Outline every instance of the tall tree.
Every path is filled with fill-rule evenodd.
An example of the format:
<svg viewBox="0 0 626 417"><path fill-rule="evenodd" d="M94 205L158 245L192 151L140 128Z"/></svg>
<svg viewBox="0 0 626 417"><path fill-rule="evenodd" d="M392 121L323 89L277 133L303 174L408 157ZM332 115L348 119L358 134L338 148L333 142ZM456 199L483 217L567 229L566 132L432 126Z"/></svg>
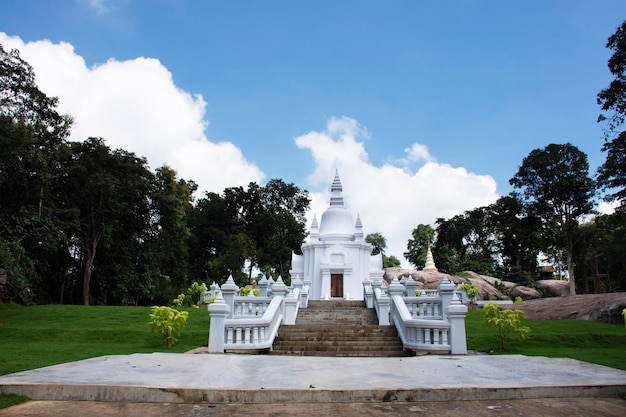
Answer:
<svg viewBox="0 0 626 417"><path fill-rule="evenodd" d="M598 177L599 185L606 189L613 189L614 191L606 196L605 200L610 201L615 200L619 201L621 210L626 209L626 132L620 130L626 116L626 19L609 38L606 47L614 52L608 61L608 67L614 78L608 87L598 93L597 101L603 111L598 118L598 122L607 122L607 127L605 138L605 143L602 148L602 152L607 152L607 159L598 171Z"/></svg>
<svg viewBox="0 0 626 417"><path fill-rule="evenodd" d="M302 190L293 183L286 183L280 179L272 179L261 189L262 199L262 212L266 220L263 233L256 243L260 251L259 266L267 270L268 268L283 276L287 276L291 260L291 252L300 253L300 248L307 234L305 214L310 204L310 199L306 190Z"/></svg>
<svg viewBox="0 0 626 417"><path fill-rule="evenodd" d="M490 217L489 221L495 235L496 250L502 263L497 267L507 280L525 285L532 284L537 266L537 258L541 247L541 224L538 218L525 212L523 202L513 195L500 197L494 204L489 206Z"/></svg>
<svg viewBox="0 0 626 417"><path fill-rule="evenodd" d="M571 144L566 144L551 144L542 149L535 149L524 159L516 174L509 182L519 191L528 208L528 212L534 214L542 220L544 234L553 238L554 245L566 254L570 287L570 294L575 294L575 282L573 256L575 231L578 227L580 218L593 212L593 198L595 194L595 186L593 181L589 176L589 168L586 154Z"/></svg>
<svg viewBox="0 0 626 417"><path fill-rule="evenodd" d="M419 224L412 232L412 238L407 241L407 251L402 255L417 269L422 269L425 265L428 246L432 244L435 232L431 225Z"/></svg>
<svg viewBox="0 0 626 417"><path fill-rule="evenodd" d="M102 139L90 138L85 141L70 143L65 175L62 187L68 205L76 208L74 219L74 231L80 243L80 252L82 256L83 282L82 301L84 305L90 305L90 288L94 262L99 245L104 237L111 235L114 230L129 228L138 218L145 226L149 214L148 198L152 177L145 160L123 150L110 151Z"/></svg>
<svg viewBox="0 0 626 417"><path fill-rule="evenodd" d="M170 277L173 287L181 288L187 285L187 278L189 257L188 242L190 235L188 224L188 218L193 208L193 194L197 189L197 185L192 181L186 181L182 179L178 179L176 171L166 165L156 169L153 192L151 194L152 209L153 211L152 220L156 226L155 239L156 246L155 250L158 260L158 264L161 274Z"/></svg>
<svg viewBox="0 0 626 417"><path fill-rule="evenodd" d="M606 47L614 52L608 61L608 67L612 75L615 77L608 87L599 92L597 97L597 101L604 113L601 113L598 118L598 122L607 122L607 136L616 131L624 122L626 115L626 19L617 29L615 33L609 37L606 46Z"/></svg>
<svg viewBox="0 0 626 417"><path fill-rule="evenodd" d="M42 294L41 280L51 281L53 276L65 273L67 256L64 239L52 196L52 189L60 174L59 165L59 151L67 136L71 125L71 117L57 113L58 100L43 93L36 84L34 71L28 63L22 60L17 50L7 52L0 44L0 156L0 242L5 241L4 248L8 248L4 256L16 258L9 262L27 273L22 274L9 270L13 279L22 276L22 280L12 279L10 289L22 294L37 294L41 300L50 301L47 294Z"/></svg>

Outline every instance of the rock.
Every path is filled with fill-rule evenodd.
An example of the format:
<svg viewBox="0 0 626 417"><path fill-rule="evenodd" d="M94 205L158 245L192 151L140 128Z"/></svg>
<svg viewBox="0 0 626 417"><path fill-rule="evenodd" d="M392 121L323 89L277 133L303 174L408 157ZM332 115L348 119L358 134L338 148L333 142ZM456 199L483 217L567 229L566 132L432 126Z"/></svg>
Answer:
<svg viewBox="0 0 626 417"><path fill-rule="evenodd" d="M565 319L594 320L614 324L624 324L624 318L622 314L623 309L626 308L626 293L594 294L577 295L554 298L545 298L528 300L521 303L510 306L502 306L502 308L520 309L524 311L527 319L536 320L550 320Z"/></svg>
<svg viewBox="0 0 626 417"><path fill-rule="evenodd" d="M383 278L388 284L396 276L399 280L411 276L417 283L416 289L436 289L442 281L444 275L447 275L451 281L458 285L468 282L476 286L479 292L477 298L480 300L496 300L509 299L509 297L502 293L488 282L485 278L500 281L495 278L480 275L470 271L466 272L469 278L464 278L443 273L436 271L418 271L397 267L386 268Z"/></svg>
<svg viewBox="0 0 626 417"><path fill-rule="evenodd" d="M417 271L410 269L406 269L398 267L394 267L390 268L386 268L383 278L389 284L395 276L400 280L404 278L412 277L418 284L416 288L419 289L436 289L443 279L444 275L448 275L449 279L456 284L464 282L464 279L435 271Z"/></svg>
<svg viewBox="0 0 626 417"><path fill-rule="evenodd" d="M545 290L548 297L554 297L569 296L569 282L562 280L539 280L535 282L535 288L539 290Z"/></svg>
<svg viewBox="0 0 626 417"><path fill-rule="evenodd" d="M527 300L541 298L541 293L537 290L535 288L531 288L523 286L516 286L510 290L509 296L514 300L516 297L520 297L523 300Z"/></svg>

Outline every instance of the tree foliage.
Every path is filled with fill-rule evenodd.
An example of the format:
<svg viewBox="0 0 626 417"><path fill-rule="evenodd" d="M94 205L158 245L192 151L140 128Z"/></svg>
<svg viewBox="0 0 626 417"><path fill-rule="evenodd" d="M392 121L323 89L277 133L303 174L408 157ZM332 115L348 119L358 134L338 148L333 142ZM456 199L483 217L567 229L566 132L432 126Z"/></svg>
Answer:
<svg viewBox="0 0 626 417"><path fill-rule="evenodd" d="M603 112L597 120L608 124L602 151L607 153L606 161L598 169L598 181L600 186L605 189L614 190L605 196L605 200L610 201L617 200L620 204L619 210L624 210L626 206L626 132L620 130L626 115L626 19L609 38L606 47L614 52L608 61L608 67L614 78L608 87L598 93L597 100Z"/></svg>
<svg viewBox="0 0 626 417"><path fill-rule="evenodd" d="M593 212L593 198L595 194L595 184L588 174L589 168L586 155L573 145L568 143L563 145L557 144L551 144L542 149L535 149L524 159L516 175L509 181L520 193L527 207L527 211L541 219L543 235L547 238L545 245L547 250L551 248L563 251L566 255L570 282L570 293L575 294L575 279L573 262L575 235L581 217Z"/></svg>
<svg viewBox="0 0 626 417"><path fill-rule="evenodd" d="M419 224L412 232L412 236L407 243L407 252L403 253L403 255L416 269L422 269L425 265L428 246L432 244L435 232L431 225Z"/></svg>
<svg viewBox="0 0 626 417"><path fill-rule="evenodd" d="M606 47L614 52L608 61L608 67L614 78L608 87L600 91L597 96L597 101L604 113L600 114L598 118L599 122L607 121L607 135L615 131L623 124L626 113L626 19L608 39Z"/></svg>
<svg viewBox="0 0 626 417"><path fill-rule="evenodd" d="M505 349L506 340L510 334L517 333L523 339L527 338L531 330L528 326L521 326L522 321L525 317L523 310L513 310L509 309L501 310L497 304L493 303L489 303L483 306L483 319L486 326L493 328L497 331L501 350Z"/></svg>
<svg viewBox="0 0 626 417"><path fill-rule="evenodd" d="M116 244L128 249L128 245L145 239L145 227L150 216L148 196L153 177L147 167L147 161L123 150L110 151L102 139L91 138L83 142L73 142L69 144L63 180L60 187L63 193L62 205L72 208L73 233L76 237L82 265L82 302L87 306L90 302L90 287L95 258L102 239L111 239L117 235ZM137 251L128 251L120 254L131 254ZM137 259L131 259L130 265L135 263Z"/></svg>
<svg viewBox="0 0 626 417"><path fill-rule="evenodd" d="M232 274L239 284L246 285L252 278L252 270L256 267L266 274L287 276L291 259L291 251L299 252L301 244L306 236L306 225L305 214L310 202L307 192L300 190L297 186L275 179L269 181L264 187L251 182L247 189L236 187L226 189L222 194L210 193L198 201L191 216L190 225L191 235L190 246L193 274L222 283ZM247 275L242 273L243 266L247 264Z"/></svg>
<svg viewBox="0 0 626 417"><path fill-rule="evenodd" d="M367 234L364 240L368 243L372 245L371 255L384 254L387 246L387 241L385 237L379 232Z"/></svg>

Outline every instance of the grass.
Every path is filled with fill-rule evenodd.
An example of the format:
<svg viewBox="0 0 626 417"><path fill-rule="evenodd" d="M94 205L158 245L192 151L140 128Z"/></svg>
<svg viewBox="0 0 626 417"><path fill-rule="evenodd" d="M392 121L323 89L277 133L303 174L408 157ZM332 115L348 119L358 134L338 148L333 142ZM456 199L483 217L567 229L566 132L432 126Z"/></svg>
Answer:
<svg viewBox="0 0 626 417"><path fill-rule="evenodd" d="M25 397L11 394L2 394L4 395L0 395L0 409L6 408L23 403L29 400L27 399L29 398Z"/></svg>
<svg viewBox="0 0 626 417"><path fill-rule="evenodd" d="M466 318L466 325L468 349L499 354L520 354L530 356L565 357L619 369L626 370L626 327L585 320L524 320L522 324L531 328L531 332L527 340L522 340L514 334L507 339L506 351L499 351L499 341L495 330L488 328L482 323L482 311L470 311Z"/></svg>
<svg viewBox="0 0 626 417"><path fill-rule="evenodd" d="M189 317L178 341L171 349L167 350L165 338L158 333L152 333L149 324L150 307L77 306L69 305L48 305L24 307L18 305L0 304L0 375L94 357L106 355L159 352L182 352L208 344L209 315L206 309L188 308Z"/></svg>

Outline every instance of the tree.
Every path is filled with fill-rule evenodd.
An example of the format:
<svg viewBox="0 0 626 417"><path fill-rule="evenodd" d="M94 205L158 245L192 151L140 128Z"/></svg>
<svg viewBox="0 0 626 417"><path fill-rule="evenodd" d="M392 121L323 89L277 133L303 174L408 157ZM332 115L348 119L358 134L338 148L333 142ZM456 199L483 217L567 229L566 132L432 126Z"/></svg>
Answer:
<svg viewBox="0 0 626 417"><path fill-rule="evenodd" d="M412 232L412 238L408 240L407 247L407 251L402 255L417 269L422 269L425 265L428 246L432 244L435 232L431 225L419 224Z"/></svg>
<svg viewBox="0 0 626 417"><path fill-rule="evenodd" d="M367 235L364 240L368 243L372 245L371 255L384 254L387 246L386 238L379 232L375 232Z"/></svg>
<svg viewBox="0 0 626 417"><path fill-rule="evenodd" d="M521 310L517 310L507 309L501 310L497 304L493 303L486 303L483 308L483 321L487 327L491 327L497 331L501 350L505 350L505 342L510 333L518 333L522 339L526 339L531 331L531 329L527 326L521 326L522 321L525 317L525 313Z"/></svg>
<svg viewBox="0 0 626 417"><path fill-rule="evenodd" d="M400 267L401 263L399 259L392 255L388 256L383 254L383 268Z"/></svg>
<svg viewBox="0 0 626 417"><path fill-rule="evenodd" d="M254 183L249 184L247 189L240 187L227 188L221 195L209 193L197 203L192 217L191 228L192 261L194 270L212 280L223 282L230 274L243 285L247 284L251 278L253 268L257 267L265 273L287 275L292 250L298 252L306 234L305 214L310 202L307 192L301 190L293 184L287 184L275 178L262 187ZM247 278L240 273L247 263Z"/></svg>
<svg viewBox="0 0 626 417"><path fill-rule="evenodd" d="M603 112L612 112L609 114L600 114L598 118L598 122L602 122L606 121L608 125L607 136L618 129L623 124L626 113L626 19L617 29L615 33L609 37L605 47L613 51L613 55L608 59L608 67L611 73L615 78L610 84L608 88L603 89L597 96L597 103L600 105Z"/></svg>
<svg viewBox="0 0 626 417"><path fill-rule="evenodd" d="M620 209L624 210L626 206L626 132L617 130L623 123L626 116L626 19L609 38L606 47L614 52L608 62L608 67L614 79L607 88L598 93L597 101L604 113L599 115L598 122L606 121L608 126L602 151L607 153L607 158L603 165L598 168L598 184L605 189L616 189L616 191L604 197L606 201L616 200L620 201ZM614 133L618 134L612 137Z"/></svg>
<svg viewBox="0 0 626 417"><path fill-rule="evenodd" d="M50 296L43 288L57 276L65 274L68 268L68 256L66 248L66 237L56 209L52 190L60 174L59 163L60 151L69 131L72 122L70 117L58 113L56 109L58 102L56 98L46 96L37 86L32 66L21 59L17 50L6 52L0 44L0 156L0 243L4 242L6 260L17 269L8 271L12 277L22 279L11 279L10 288L12 299L32 300L35 295L42 301L51 301Z"/></svg>
<svg viewBox="0 0 626 417"><path fill-rule="evenodd" d="M598 169L598 185L604 189L614 189L615 191L605 196L605 201L613 201L615 200L620 202L619 210L626 210L626 132L621 132L617 137L610 141L605 142L602 148L602 152L607 152L607 156L605 161Z"/></svg>
<svg viewBox="0 0 626 417"><path fill-rule="evenodd" d="M588 168L587 156L576 147L568 143L566 144L551 144L542 149L535 149L524 159L515 176L508 182L519 190L529 212L541 219L544 235L553 240L547 245L552 245L566 254L570 287L570 294L575 294L575 282L573 256L575 234L579 220L582 216L592 213L595 190L594 182L588 175Z"/></svg>
<svg viewBox="0 0 626 417"><path fill-rule="evenodd" d="M280 179L271 179L261 190L261 210L262 226L261 233L257 236L256 245L259 250L259 267L266 272L274 271L284 277L288 274L292 251L300 254L302 244L306 236L306 219L305 214L310 205L310 199L306 190L302 190L293 183L286 183Z"/></svg>
<svg viewBox="0 0 626 417"><path fill-rule="evenodd" d="M525 212L523 203L514 195L500 197L494 204L489 206L489 220L495 236L496 251L500 257L501 263L498 267L502 275L506 280L524 285L528 285L535 281L533 277L537 267L537 259L541 246L541 223L537 217Z"/></svg>
<svg viewBox="0 0 626 417"><path fill-rule="evenodd" d="M176 288L181 288L187 285L187 275L189 268L189 243L190 231L188 225L188 217L193 207L193 194L197 189L197 185L192 181L186 181L182 179L178 179L176 171L166 165L156 169L154 185L150 198L152 205L152 221L156 227L155 236L155 252L158 259L157 263L161 274L170 277L172 285Z"/></svg>
<svg viewBox="0 0 626 417"><path fill-rule="evenodd" d="M135 240L147 223L149 214L148 196L153 176L148 169L145 159L137 157L132 153L122 150L111 151L100 138L90 138L83 142L74 142L69 144L62 187L65 206L72 207L74 226L73 231L77 238L82 261L83 279L82 303L86 305L90 305L90 288L94 262L99 245L103 239L112 235L114 231L137 231L128 238ZM123 240L116 243L123 246Z"/></svg>

